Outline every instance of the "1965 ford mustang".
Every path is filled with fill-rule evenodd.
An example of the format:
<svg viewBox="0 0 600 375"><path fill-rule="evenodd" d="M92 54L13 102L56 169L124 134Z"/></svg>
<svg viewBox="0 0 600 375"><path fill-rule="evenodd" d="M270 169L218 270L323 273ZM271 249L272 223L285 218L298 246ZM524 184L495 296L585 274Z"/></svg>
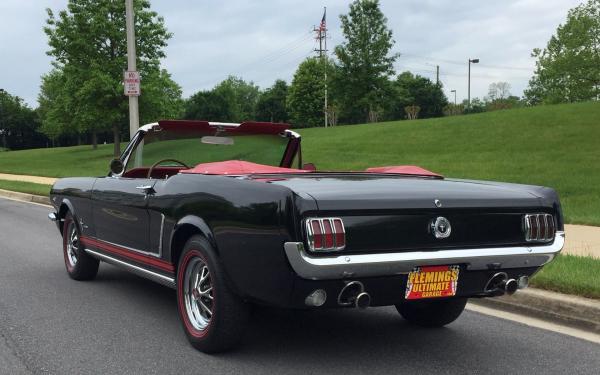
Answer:
<svg viewBox="0 0 600 375"><path fill-rule="evenodd" d="M362 172L322 172L302 161L301 138L285 124L248 122L236 124L195 121L162 121L141 127L120 158L112 161L108 177L59 179L51 189L51 201L56 211L50 214L62 234L64 259L68 275L75 280L93 280L102 260L176 289L179 313L186 336L194 347L206 352L226 350L239 341L247 322L251 303L291 308L365 307L393 305L408 322L424 326L443 326L460 317L468 298L509 294L528 285L528 278L558 254L564 245L563 221L558 196L551 188L503 183L449 179L415 166L376 167Z"/></svg>

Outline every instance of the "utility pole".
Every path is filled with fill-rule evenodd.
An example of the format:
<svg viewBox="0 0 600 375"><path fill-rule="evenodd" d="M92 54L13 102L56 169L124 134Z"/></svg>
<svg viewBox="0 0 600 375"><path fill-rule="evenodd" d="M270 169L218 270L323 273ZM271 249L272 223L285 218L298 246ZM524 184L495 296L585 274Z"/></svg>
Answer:
<svg viewBox="0 0 600 375"><path fill-rule="evenodd" d="M439 65L436 65L436 85L440 86L439 85Z"/></svg>
<svg viewBox="0 0 600 375"><path fill-rule="evenodd" d="M467 105L469 109L471 106L470 95L470 91L471 73L471 63L475 64L480 62L478 58L474 59L468 59L468 98Z"/></svg>
<svg viewBox="0 0 600 375"><path fill-rule="evenodd" d="M450 93L454 93L454 104L456 107L457 103L456 95L456 91L455 89L450 91L452 92Z"/></svg>
<svg viewBox="0 0 600 375"><path fill-rule="evenodd" d="M324 62L324 78L325 88L324 92L325 96L324 101L324 124L327 129L328 125L328 85L327 72L328 68L327 45L327 39L326 16L326 7L324 7L324 14L323 19L325 20L323 29L324 51L324 57L325 55Z"/></svg>
<svg viewBox="0 0 600 375"><path fill-rule="evenodd" d="M2 119L3 121L4 111L4 94L6 93L4 89L0 87L0 101L1 99L0 106L0 119ZM2 128L0 125L0 131L2 135L3 145L4 151L8 150L7 149L7 143L6 134L7 130Z"/></svg>
<svg viewBox="0 0 600 375"><path fill-rule="evenodd" d="M324 101L324 124L327 129L328 125L328 96L327 73L328 64L327 57L327 38L326 15L326 7L324 7L324 13L320 24L318 28L314 28L314 30L317 34L316 39L320 40L319 41L319 48L314 50L319 53L319 57L324 67L324 84L325 88L324 92L325 96Z"/></svg>
<svg viewBox="0 0 600 375"><path fill-rule="evenodd" d="M128 72L137 72L136 61L136 48L135 44L134 15L133 0L125 0L126 18L127 49ZM139 89L137 95L135 94L129 95L129 127L130 141L136 133L139 127L139 110L138 101ZM138 85L139 83L139 74L138 76Z"/></svg>

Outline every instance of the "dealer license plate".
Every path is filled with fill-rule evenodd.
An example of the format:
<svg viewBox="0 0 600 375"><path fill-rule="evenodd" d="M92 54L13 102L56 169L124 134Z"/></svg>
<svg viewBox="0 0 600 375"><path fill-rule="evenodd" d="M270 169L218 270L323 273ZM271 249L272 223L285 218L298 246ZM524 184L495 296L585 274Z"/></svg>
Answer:
<svg viewBox="0 0 600 375"><path fill-rule="evenodd" d="M405 299L410 300L418 299L455 296L457 290L460 267L456 265L448 266L429 266L417 267L409 273L405 294Z"/></svg>

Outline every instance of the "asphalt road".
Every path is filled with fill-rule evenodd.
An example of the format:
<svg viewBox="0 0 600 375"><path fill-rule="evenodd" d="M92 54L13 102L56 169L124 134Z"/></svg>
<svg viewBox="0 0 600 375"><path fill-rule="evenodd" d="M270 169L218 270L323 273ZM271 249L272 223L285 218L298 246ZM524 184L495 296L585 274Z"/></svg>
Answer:
<svg viewBox="0 0 600 375"><path fill-rule="evenodd" d="M375 308L364 311L347 310L317 311L287 311L263 308L256 309L242 346L234 352L209 356L196 351L188 345L177 316L175 292L105 264L101 265L97 280L90 282L76 282L69 279L64 270L59 235L54 225L45 218L50 209L42 206L0 199L0 374L52 373L57 374L193 374L231 374L394 373L540 373L597 374L600 367L600 345L572 337L469 311L456 322L443 329L421 329L408 326L392 308Z"/></svg>

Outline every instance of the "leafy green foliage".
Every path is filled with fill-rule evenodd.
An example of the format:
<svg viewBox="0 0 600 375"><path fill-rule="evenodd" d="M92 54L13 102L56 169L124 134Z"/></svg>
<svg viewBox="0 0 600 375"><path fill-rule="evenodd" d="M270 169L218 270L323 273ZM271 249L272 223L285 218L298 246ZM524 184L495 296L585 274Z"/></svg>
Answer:
<svg viewBox="0 0 600 375"><path fill-rule="evenodd" d="M366 121L370 117L370 112L380 112L390 92L389 78L394 74L393 63L399 55L395 54L390 55L390 51L394 43L392 32L387 26L387 19L381 11L378 0L355 0L350 5L350 9L348 14L340 16L342 31L346 40L340 45L335 47L335 53L339 61L334 85L338 95L338 101L341 107L342 119L347 122L353 123Z"/></svg>
<svg viewBox="0 0 600 375"><path fill-rule="evenodd" d="M448 103L447 99L442 89L441 84L436 84L429 79L418 75L414 75L408 71L400 74L393 84L393 94L390 98L389 111L385 118L394 119L400 119L405 117L405 107L415 105L420 107L419 118L439 117L443 115L443 109Z"/></svg>
<svg viewBox="0 0 600 375"><path fill-rule="evenodd" d="M600 0L589 0L586 2L570 10L565 24L558 27L556 34L551 37L545 49L534 49L532 56L537 59L535 72L529 83L529 87L525 92L525 97L530 104L572 102L598 99L600 95L600 33Z"/></svg>
<svg viewBox="0 0 600 375"><path fill-rule="evenodd" d="M260 93L259 88L252 82L246 82L241 78L230 76L209 91L200 91L195 94L187 101L185 111L185 119L192 119L228 122L241 122L250 120L254 120L256 107Z"/></svg>
<svg viewBox="0 0 600 375"><path fill-rule="evenodd" d="M288 84L283 80L276 80L273 86L261 93L256 108L256 120L262 121L281 122L288 122L288 114L286 106L286 100L288 92Z"/></svg>
<svg viewBox="0 0 600 375"><path fill-rule="evenodd" d="M316 127L324 124L324 111L325 83L324 79L326 66L330 66L330 62L314 57L309 57L301 63L295 73L291 84L288 91L287 104L291 122L296 127Z"/></svg>
<svg viewBox="0 0 600 375"><path fill-rule="evenodd" d="M14 96L3 90L0 90L0 148L7 150L10 149L20 149L32 147L39 147L44 145L45 138L38 133L39 123L38 117L34 110L28 107L21 98Z"/></svg>
<svg viewBox="0 0 600 375"><path fill-rule="evenodd" d="M44 131L51 137L65 133L93 133L94 142L96 132L112 130L117 147L120 134L127 126L128 100L123 94L122 76L126 63L125 5L122 1L102 0L69 0L67 8L55 15L49 8L47 24L44 30L48 37L49 53L53 58L54 70L42 78L40 104ZM142 122L153 121L161 117L178 117L181 110L181 90L165 71L160 69L160 59L165 56L163 50L170 36L164 25L164 20L151 10L149 0L134 1L137 57L137 66L141 76L141 87L140 108L144 110L139 114ZM115 153L119 151L115 146Z"/></svg>

